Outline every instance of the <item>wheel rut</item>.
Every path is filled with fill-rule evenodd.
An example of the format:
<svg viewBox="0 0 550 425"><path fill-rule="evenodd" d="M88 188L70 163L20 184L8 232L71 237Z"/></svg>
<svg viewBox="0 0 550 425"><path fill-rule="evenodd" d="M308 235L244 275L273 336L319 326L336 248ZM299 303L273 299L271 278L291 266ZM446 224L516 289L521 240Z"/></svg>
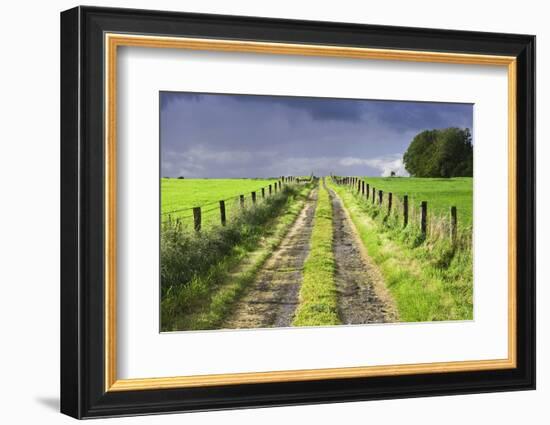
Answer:
<svg viewBox="0 0 550 425"><path fill-rule="evenodd" d="M274 251L260 270L248 291L236 304L232 312L222 325L222 329L264 328L275 327L287 327L291 325L298 302L298 298L303 275L303 265L309 253L311 236L317 199L318 187L309 194L300 213L282 241Z"/></svg>
<svg viewBox="0 0 550 425"><path fill-rule="evenodd" d="M329 194L333 209L333 249L336 266L335 275L335 283L337 290L339 315L343 324L358 324L394 322L397 318L396 310L379 272L366 257L366 253L342 201L333 190L329 188Z"/></svg>

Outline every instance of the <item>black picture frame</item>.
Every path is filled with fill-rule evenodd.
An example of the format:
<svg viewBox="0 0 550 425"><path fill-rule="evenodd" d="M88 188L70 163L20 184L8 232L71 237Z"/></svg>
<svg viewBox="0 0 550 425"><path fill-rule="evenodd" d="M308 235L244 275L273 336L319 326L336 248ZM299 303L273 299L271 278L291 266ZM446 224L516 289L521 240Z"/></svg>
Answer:
<svg viewBox="0 0 550 425"><path fill-rule="evenodd" d="M90 7L78 7L61 12L61 413L80 418L320 403L535 389L535 36L526 35L443 30L260 18ZM287 43L301 43L338 46L515 56L517 60L517 366L513 369L289 382L133 391L106 392L104 382L104 267L104 145L104 32L130 33Z"/></svg>

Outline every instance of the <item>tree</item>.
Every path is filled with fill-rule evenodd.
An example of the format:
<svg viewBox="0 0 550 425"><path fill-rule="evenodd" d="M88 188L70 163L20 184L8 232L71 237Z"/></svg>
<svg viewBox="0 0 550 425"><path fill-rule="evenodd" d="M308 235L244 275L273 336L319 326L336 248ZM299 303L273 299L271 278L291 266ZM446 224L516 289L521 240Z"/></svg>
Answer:
<svg viewBox="0 0 550 425"><path fill-rule="evenodd" d="M407 171L414 177L471 177L473 174L473 150L470 129L451 128L443 129L427 130L420 133L414 137L403 157L404 164Z"/></svg>

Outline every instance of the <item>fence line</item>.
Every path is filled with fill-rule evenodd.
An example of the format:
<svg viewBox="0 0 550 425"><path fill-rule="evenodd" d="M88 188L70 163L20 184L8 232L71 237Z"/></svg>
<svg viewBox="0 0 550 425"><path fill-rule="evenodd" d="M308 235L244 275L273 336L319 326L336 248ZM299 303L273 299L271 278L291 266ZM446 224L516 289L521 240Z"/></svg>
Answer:
<svg viewBox="0 0 550 425"><path fill-rule="evenodd" d="M219 218L213 222L219 221L222 226L227 225L228 216L235 215L248 206L253 206L266 201L270 197L282 191L283 185L294 184L299 184L312 181L312 177L308 178L298 178L294 176L282 176L270 184L249 192L249 197L244 194L240 194L221 200L209 202L200 206L189 207L162 212L160 216L165 217L161 223L169 223L174 221L179 227L183 219L193 219L193 227L195 231L199 231L204 228L205 220L205 215L209 218L213 218L210 213L214 211L219 211ZM177 216L173 217L174 214L178 214ZM187 214L180 215L183 212ZM250 201L246 202L247 198Z"/></svg>
<svg viewBox="0 0 550 425"><path fill-rule="evenodd" d="M405 195L401 198L392 192L384 192L383 190L375 188L361 178L354 176L332 176L332 179L337 185L346 187L353 194L360 196L365 202L369 202L381 208L386 205L385 218L393 217L398 223L401 219L403 228L416 224L419 226L421 234L425 237L430 234L435 235L439 235L443 234L448 236L454 246L458 242L458 212L456 206L451 206L449 210L449 218L436 214L429 215L428 202L424 200L419 202L411 201L409 195ZM471 246L471 235L468 242Z"/></svg>

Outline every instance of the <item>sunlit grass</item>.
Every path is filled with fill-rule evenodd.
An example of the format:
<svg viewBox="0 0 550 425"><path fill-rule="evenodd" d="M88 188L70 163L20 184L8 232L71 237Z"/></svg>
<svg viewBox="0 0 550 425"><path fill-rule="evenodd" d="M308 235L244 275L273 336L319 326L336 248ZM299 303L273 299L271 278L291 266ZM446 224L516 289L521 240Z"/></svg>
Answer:
<svg viewBox="0 0 550 425"><path fill-rule="evenodd" d="M311 238L309 254L304 264L303 279L299 295L299 304L292 325L297 326L312 326L335 325L340 324L337 307L337 296L334 278L335 264L332 246L333 229L332 214L332 208L327 189L320 184Z"/></svg>
<svg viewBox="0 0 550 425"><path fill-rule="evenodd" d="M401 177L364 177L363 180L370 185L371 192L373 187L386 193L391 192L402 200L403 195L408 195L410 206L418 208L421 201L428 201L428 211L433 214L446 217L450 215L450 208L453 206L457 207L458 215L458 221L461 226L468 226L472 224L473 198L473 178L469 177L451 178L423 178Z"/></svg>
<svg viewBox="0 0 550 425"><path fill-rule="evenodd" d="M267 198L268 194L268 185L272 184L272 193L275 193L274 185L277 180L273 179L187 179L161 178L161 213L162 221L168 220L168 216L174 220L179 218L184 226L193 227L193 207L202 207L202 226L207 227L220 223L219 200L226 200L226 215L228 220L234 219L240 212L240 204L239 195L243 195L245 199L245 206L250 206L252 202L251 197L251 192L256 191L257 201L261 202L261 188L263 187Z"/></svg>

